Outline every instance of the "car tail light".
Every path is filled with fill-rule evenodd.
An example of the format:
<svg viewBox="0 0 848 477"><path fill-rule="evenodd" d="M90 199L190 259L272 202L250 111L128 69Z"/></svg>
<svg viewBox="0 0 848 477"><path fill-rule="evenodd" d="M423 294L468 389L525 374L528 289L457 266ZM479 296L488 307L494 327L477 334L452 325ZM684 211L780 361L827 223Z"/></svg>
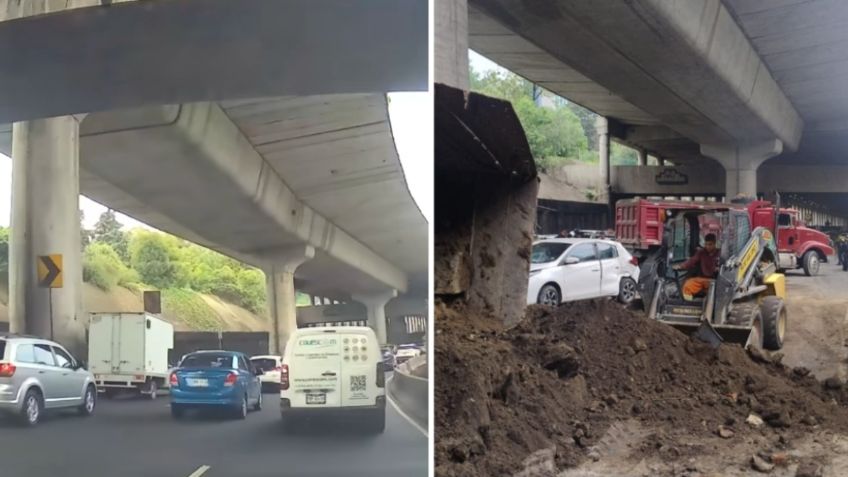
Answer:
<svg viewBox="0 0 848 477"><path fill-rule="evenodd" d="M288 365L284 364L280 366L280 389L285 390L289 389L289 369Z"/></svg>
<svg viewBox="0 0 848 477"><path fill-rule="evenodd" d="M174 388L178 387L178 378L176 373L171 373L170 376L169 381L170 387Z"/></svg>
<svg viewBox="0 0 848 477"><path fill-rule="evenodd" d="M632 265L637 266L639 265L638 260L636 256L631 256L630 260L629 261Z"/></svg>
<svg viewBox="0 0 848 477"><path fill-rule="evenodd" d="M377 363L376 367L377 371L376 383L377 387L381 388L385 387L385 369L383 363Z"/></svg>
<svg viewBox="0 0 848 477"><path fill-rule="evenodd" d="M11 377L15 374L16 369L15 365L11 363L0 363L0 377Z"/></svg>
<svg viewBox="0 0 848 477"><path fill-rule="evenodd" d="M230 372L226 377L224 382L224 386L228 386L229 387L235 385L236 381L237 381L237 377L236 373Z"/></svg>
<svg viewBox="0 0 848 477"><path fill-rule="evenodd" d="M281 366L278 366L274 368L274 371L279 372L281 372L282 368Z"/></svg>

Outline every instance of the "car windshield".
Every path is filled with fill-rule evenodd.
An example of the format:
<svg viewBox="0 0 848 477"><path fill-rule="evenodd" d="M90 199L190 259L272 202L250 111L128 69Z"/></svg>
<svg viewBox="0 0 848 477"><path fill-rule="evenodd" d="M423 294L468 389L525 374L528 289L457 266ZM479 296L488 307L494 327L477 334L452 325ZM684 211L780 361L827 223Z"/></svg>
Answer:
<svg viewBox="0 0 848 477"><path fill-rule="evenodd" d="M186 368L236 368L233 365L233 356L229 354L207 353L198 353L186 356L181 363L179 367Z"/></svg>
<svg viewBox="0 0 848 477"><path fill-rule="evenodd" d="M275 360L270 358L255 358L250 360L254 365L256 367L260 369L264 372L270 371L276 369L277 365Z"/></svg>
<svg viewBox="0 0 848 477"><path fill-rule="evenodd" d="M531 263L546 263L551 262L559 258L563 253L571 244L559 242L542 242L534 245L532 250L531 259Z"/></svg>

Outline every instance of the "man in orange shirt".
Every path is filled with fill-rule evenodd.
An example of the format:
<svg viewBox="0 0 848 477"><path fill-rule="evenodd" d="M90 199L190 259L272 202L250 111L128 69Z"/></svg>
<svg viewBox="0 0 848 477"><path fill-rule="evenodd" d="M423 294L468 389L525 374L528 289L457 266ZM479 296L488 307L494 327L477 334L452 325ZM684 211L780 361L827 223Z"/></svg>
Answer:
<svg viewBox="0 0 848 477"><path fill-rule="evenodd" d="M695 295L707 290L717 275L718 269L720 252L716 246L716 236L712 233L708 233L704 238L704 247L697 250L696 253L685 262L674 266L674 270L691 270L697 267L700 269L701 276L692 277L687 279L683 286L683 293L684 299L691 301Z"/></svg>

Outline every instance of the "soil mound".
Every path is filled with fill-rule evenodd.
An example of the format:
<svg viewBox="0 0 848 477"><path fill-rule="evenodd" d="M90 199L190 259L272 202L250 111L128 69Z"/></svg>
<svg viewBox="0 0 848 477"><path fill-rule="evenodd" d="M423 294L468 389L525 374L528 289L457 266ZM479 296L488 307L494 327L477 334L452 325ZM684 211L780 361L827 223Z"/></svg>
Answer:
<svg viewBox="0 0 848 477"><path fill-rule="evenodd" d="M606 299L567 304L559 308L529 307L523 320L509 330L496 325L502 320L469 311L460 304L436 303L435 381L436 475L443 477L478 476L514 476L523 470L522 462L533 453L544 449L554 453L557 468L573 467L592 454L591 448L614 422L634 419L652 430L631 453L637 456L655 456L665 460L678 460L698 453L698 449L680 445L680 436L720 436L725 439L742 439L751 434L764 435L783 443L818 426L839 430L848 430L848 411L836 402L846 402L843 389L828 390L802 369L791 370L780 364L781 354L749 353L737 345L724 345L715 350L664 324L650 320Z"/></svg>

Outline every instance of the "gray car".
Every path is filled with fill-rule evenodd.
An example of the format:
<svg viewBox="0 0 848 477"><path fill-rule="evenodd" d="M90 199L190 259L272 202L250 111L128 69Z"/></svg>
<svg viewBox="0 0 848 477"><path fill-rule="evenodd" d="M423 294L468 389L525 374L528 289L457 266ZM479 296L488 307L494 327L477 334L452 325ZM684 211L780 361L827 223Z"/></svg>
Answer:
<svg viewBox="0 0 848 477"><path fill-rule="evenodd" d="M84 368L84 364L75 358L62 346L52 341L28 336L9 334L0 334L0 411L18 417L22 424L32 426L38 423L45 410L75 408L81 415L88 416L94 412L97 394L94 376Z"/></svg>

